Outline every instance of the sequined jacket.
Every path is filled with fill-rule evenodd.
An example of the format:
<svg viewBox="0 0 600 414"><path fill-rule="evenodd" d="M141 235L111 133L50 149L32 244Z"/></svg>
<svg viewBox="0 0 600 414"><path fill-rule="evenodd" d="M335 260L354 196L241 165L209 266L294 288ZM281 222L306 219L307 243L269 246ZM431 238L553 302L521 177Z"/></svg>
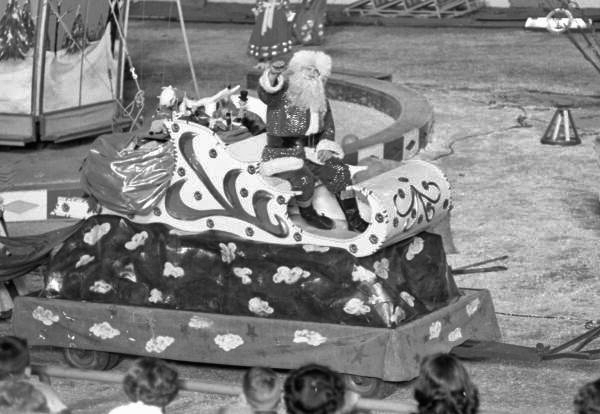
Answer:
<svg viewBox="0 0 600 414"><path fill-rule="evenodd" d="M257 89L259 97L267 106L267 134L279 137L300 137L308 135L307 132L310 122L310 109L305 110L296 107L290 103L286 96L287 86L285 82L281 87L266 91L264 82L260 82ZM325 113L320 113L319 120L318 132L314 134L316 139L314 140L315 144L322 140L335 141L335 128L332 114L329 102L327 102L327 109Z"/></svg>

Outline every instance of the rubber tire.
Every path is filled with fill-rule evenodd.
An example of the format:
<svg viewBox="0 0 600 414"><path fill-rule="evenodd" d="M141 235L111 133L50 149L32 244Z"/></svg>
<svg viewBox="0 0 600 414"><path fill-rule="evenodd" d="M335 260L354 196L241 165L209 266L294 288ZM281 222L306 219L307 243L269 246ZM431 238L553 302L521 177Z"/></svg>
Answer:
<svg viewBox="0 0 600 414"><path fill-rule="evenodd" d="M121 354L112 353L108 353L110 354L109 358L109 362L107 368L105 369L109 370L114 368L122 361L123 357Z"/></svg>
<svg viewBox="0 0 600 414"><path fill-rule="evenodd" d="M110 361L113 354L107 352L90 350L86 350L74 348L64 348L64 358L69 365L75 368L93 370L106 370L111 368L111 361L115 366L114 360Z"/></svg>
<svg viewBox="0 0 600 414"><path fill-rule="evenodd" d="M344 374L343 376L345 384L348 389L357 393L365 398L374 398L379 399L384 398L394 393L398 386L398 383L384 381L378 378L354 375L348 374Z"/></svg>

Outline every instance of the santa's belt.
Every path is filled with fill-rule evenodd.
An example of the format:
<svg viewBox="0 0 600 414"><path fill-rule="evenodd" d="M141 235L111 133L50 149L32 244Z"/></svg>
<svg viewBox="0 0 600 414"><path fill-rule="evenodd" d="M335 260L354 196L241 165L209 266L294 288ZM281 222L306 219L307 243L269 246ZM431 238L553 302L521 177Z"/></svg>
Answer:
<svg viewBox="0 0 600 414"><path fill-rule="evenodd" d="M310 135L302 136L281 136L267 135L267 145L278 148L291 148L299 146L306 147L316 147L319 141L319 137L315 133Z"/></svg>

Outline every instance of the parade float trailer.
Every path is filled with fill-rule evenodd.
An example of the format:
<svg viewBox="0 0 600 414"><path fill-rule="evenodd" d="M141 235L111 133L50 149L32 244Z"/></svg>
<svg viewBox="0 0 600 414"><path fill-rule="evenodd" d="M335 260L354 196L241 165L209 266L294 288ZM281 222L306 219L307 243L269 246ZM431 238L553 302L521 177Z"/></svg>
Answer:
<svg viewBox="0 0 600 414"><path fill-rule="evenodd" d="M323 190L315 207L336 220L336 230L324 231L308 227L289 204L294 195L285 181L262 174L258 160L264 135L226 141L223 134L176 116L165 123L170 133L167 141L124 139L115 134L98 138L96 148L142 151L153 164L110 164L117 171L139 174L138 178L161 177L162 191L141 193L133 185L120 191L96 191L97 206L90 205L89 217L72 226L37 237L3 239L4 273L22 274L41 264L46 264L44 291L15 299L13 322L15 333L26 338L32 346L64 347L67 362L79 368L109 369L118 362L120 354L154 356L167 359L239 366L263 365L287 370L308 362L321 362L344 374L350 386L368 397L388 393L390 383L415 378L422 357L437 352L448 352L467 341L495 341L501 337L489 291L457 288L446 260L442 237L435 230L448 221L451 208L450 187L444 174L432 163L408 159L427 143L426 138L431 129L431 112L417 111L399 104L399 96L377 90L379 80L367 79L362 83L373 86L349 88L356 102L367 104L375 102L405 120L385 129L380 138L349 139L343 144L350 156L362 160L369 155L397 153L403 161L381 160L367 166L352 188L359 199L363 218L370 224L362 234L347 230L334 198ZM92 161L102 153L90 151L89 170L98 172ZM344 78L329 87L351 84L350 78ZM132 208L127 201L143 201Z"/></svg>
<svg viewBox="0 0 600 414"><path fill-rule="evenodd" d="M13 323L18 335L27 338L30 346L50 346L64 348L66 360L74 367L88 369L110 369L118 363L121 354L158 357L173 360L233 366L266 366L282 369L292 369L309 362L322 363L345 375L355 390L368 397L381 396L390 391L388 382L407 381L417 377L421 357L439 352L448 352L468 340L498 340L500 336L490 295L486 290L473 290L467 289L457 302L397 328L374 328L327 323L307 322L214 314L189 311L31 297L17 297Z"/></svg>

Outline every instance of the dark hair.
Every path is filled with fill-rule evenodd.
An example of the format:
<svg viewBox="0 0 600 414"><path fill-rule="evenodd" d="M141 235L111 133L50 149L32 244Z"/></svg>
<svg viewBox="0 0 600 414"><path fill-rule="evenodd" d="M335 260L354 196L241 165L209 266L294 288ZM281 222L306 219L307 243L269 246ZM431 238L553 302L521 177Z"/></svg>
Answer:
<svg viewBox="0 0 600 414"><path fill-rule="evenodd" d="M342 377L328 368L317 364L309 364L291 372L284 384L284 399L287 410L289 414L324 414L333 413L342 408L344 404L345 388Z"/></svg>
<svg viewBox="0 0 600 414"><path fill-rule="evenodd" d="M575 414L600 414L600 378L595 381L587 383L579 389L574 399Z"/></svg>
<svg viewBox="0 0 600 414"><path fill-rule="evenodd" d="M418 414L474 414L478 412L479 404L479 397L477 388L471 381L463 364L456 358L448 354L438 354L424 358L421 366L420 373L414 388L414 397L418 404Z"/></svg>
<svg viewBox="0 0 600 414"><path fill-rule="evenodd" d="M160 407L164 407L174 400L179 390L178 375L177 371L167 365L164 361L154 358L145 357L136 360L126 374L123 380L123 387L126 394L131 401L135 402L139 401L147 405L151 405Z"/></svg>
<svg viewBox="0 0 600 414"><path fill-rule="evenodd" d="M31 412L32 413L50 413L45 396L31 384L25 381L9 381L3 381L0 385L0 412L4 413L8 412L19 413Z"/></svg>
<svg viewBox="0 0 600 414"><path fill-rule="evenodd" d="M26 340L15 336L4 336L0 338L0 379L1 379L11 374L22 374L29 365L30 361L29 353Z"/></svg>
<svg viewBox="0 0 600 414"><path fill-rule="evenodd" d="M275 408L280 400L281 392L278 379L277 374L273 369L264 367L253 367L245 372L242 382L244 394L248 403L256 409L263 410L267 410Z"/></svg>

